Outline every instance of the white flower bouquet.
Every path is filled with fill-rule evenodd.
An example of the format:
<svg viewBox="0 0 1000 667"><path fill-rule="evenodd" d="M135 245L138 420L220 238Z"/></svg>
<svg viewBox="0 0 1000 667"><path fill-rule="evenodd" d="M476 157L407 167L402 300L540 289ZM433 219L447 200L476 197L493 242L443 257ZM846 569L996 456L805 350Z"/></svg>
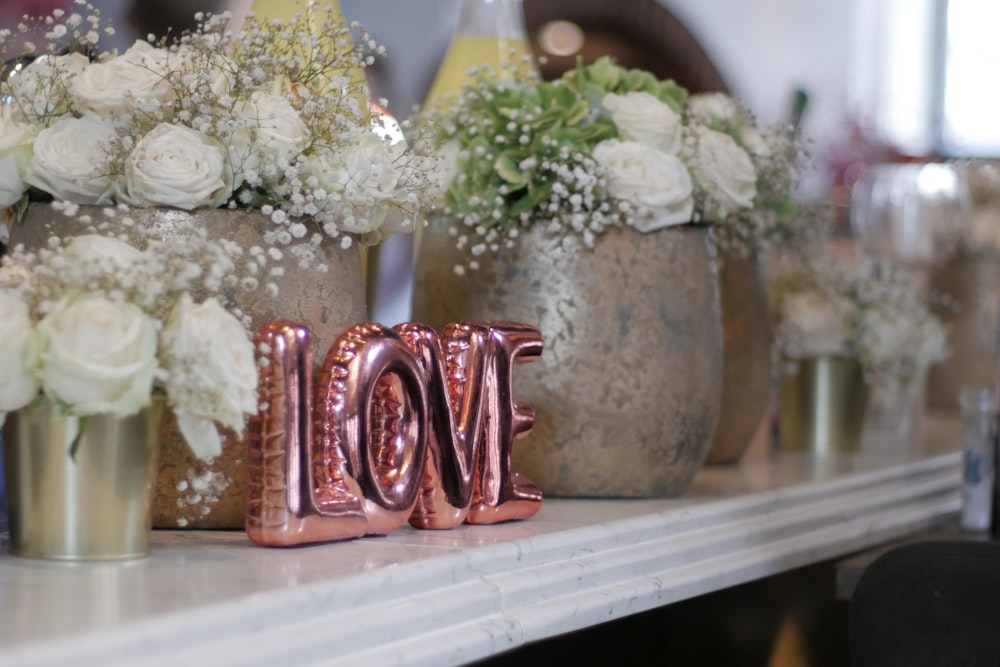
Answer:
<svg viewBox="0 0 1000 667"><path fill-rule="evenodd" d="M273 242L297 247L300 260L309 261L309 248L332 236L346 246L355 238L373 244L389 233L412 231L425 191L432 186L428 157L418 137L395 143L378 129L384 120L370 111L363 70L382 50L361 28L307 2L297 17L287 22L249 17L239 33L228 31L229 14L196 16L201 26L168 44L138 41L124 53L98 52L101 35L113 30L86 0L74 0L73 10L38 18L25 17L17 32L0 28L0 54L29 57L9 61L0 75L0 192L0 208L36 199L107 205L125 203L133 207L174 207L186 210L208 207L259 208L274 222ZM26 55L3 52L18 34L42 27L45 44L28 43Z"/></svg>
<svg viewBox="0 0 1000 667"><path fill-rule="evenodd" d="M818 261L784 268L771 283L776 353L782 363L822 356L840 356L855 359L860 363L867 383L895 387L905 387L921 381L930 366L944 358L946 351L945 326L930 308L933 296L909 273L892 265L865 260L853 265L826 256Z"/></svg>
<svg viewBox="0 0 1000 667"><path fill-rule="evenodd" d="M108 207L102 220L75 218L91 225L80 235L50 238L48 246L32 252L18 245L0 263L0 423L7 413L40 401L49 401L65 414L83 418L97 414L132 415L150 404L154 395L165 395L188 445L200 458L212 458L222 451L216 423L241 431L246 415L257 413L257 370L250 335L236 315L223 307L225 291L237 287L236 263L242 252L231 243L206 241L203 230L191 229L158 237L134 224L127 209ZM59 204L73 217L78 206ZM194 302L193 289L205 296L199 304Z"/></svg>
<svg viewBox="0 0 1000 667"><path fill-rule="evenodd" d="M672 81L660 81L646 71L624 69L606 58L570 71L551 83L518 76L502 80L491 72L478 73L450 105L431 108L428 114L438 121L438 138L448 159L443 212L461 222L455 231L458 245L472 252L468 268L477 268L477 256L513 244L523 226L546 225L555 233L580 234L588 246L609 225L626 225L645 233L673 225L697 222L713 224L729 247L750 246L753 250L781 237L795 213L791 192L800 153L789 129L761 128L733 98L722 94L691 95Z"/></svg>

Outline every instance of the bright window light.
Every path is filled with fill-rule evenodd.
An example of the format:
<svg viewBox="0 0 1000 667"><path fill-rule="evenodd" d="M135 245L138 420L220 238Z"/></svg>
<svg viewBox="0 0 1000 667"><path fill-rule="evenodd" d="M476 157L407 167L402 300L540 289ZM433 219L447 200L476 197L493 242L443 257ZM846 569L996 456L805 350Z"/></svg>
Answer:
<svg viewBox="0 0 1000 667"><path fill-rule="evenodd" d="M1000 157L1000 86L996 79L997 67L1000 63L997 29L1000 24L1000 4L995 0L948 0L948 25L945 58L944 100L941 136L944 151L953 155L981 157Z"/></svg>

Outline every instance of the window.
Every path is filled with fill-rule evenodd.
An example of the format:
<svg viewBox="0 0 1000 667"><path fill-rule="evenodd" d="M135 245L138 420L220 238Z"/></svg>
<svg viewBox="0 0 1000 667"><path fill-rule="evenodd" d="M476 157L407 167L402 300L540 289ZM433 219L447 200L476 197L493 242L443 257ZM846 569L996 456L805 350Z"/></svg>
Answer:
<svg viewBox="0 0 1000 667"><path fill-rule="evenodd" d="M997 31L1000 26L1000 4L993 0L855 0L852 19L851 60L849 67L849 96L856 116L882 140L912 155L937 154L946 157L1000 157L1000 86L994 74L1000 62Z"/></svg>
<svg viewBox="0 0 1000 667"><path fill-rule="evenodd" d="M942 152L952 155L987 157L1000 157L1000 80L997 76L997 69L1000 65L1000 48L998 44L1000 24L1000 4L994 0L943 0L947 7L947 28L943 54L944 73L943 90L943 109L939 131Z"/></svg>

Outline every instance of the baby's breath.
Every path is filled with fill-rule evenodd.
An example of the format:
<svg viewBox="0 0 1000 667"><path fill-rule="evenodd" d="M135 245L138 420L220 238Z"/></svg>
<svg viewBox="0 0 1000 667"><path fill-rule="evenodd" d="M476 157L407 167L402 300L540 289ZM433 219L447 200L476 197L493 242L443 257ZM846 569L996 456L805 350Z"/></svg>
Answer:
<svg viewBox="0 0 1000 667"><path fill-rule="evenodd" d="M796 211L790 195L801 155L789 128L760 128L750 114L725 95L723 108L735 111L727 117L697 112L685 90L672 81L661 81L648 72L620 67L605 57L589 65L570 70L554 82L541 82L518 69L512 76L475 67L459 95L432 106L426 113L438 123L438 141L445 156L445 170L454 172L446 184L442 212L462 233L456 235L458 247L472 253L463 270L476 267L480 258L512 246L519 230L537 224L553 235L575 234L589 247L610 226L631 226L643 232L681 223L704 223L716 227L722 248L731 254L753 252L790 238ZM677 126L676 143L655 147L655 157L636 157L646 143L621 124L608 98L641 99L652 110L636 120L639 125L654 125L662 113L665 125ZM632 171L624 180L642 181L648 177L637 173L659 171L637 162L648 159L666 161L677 177L651 176L650 182L626 183L608 164L616 159L633 160ZM729 174L727 162L732 155L744 161L743 173ZM602 148L626 144L629 156L618 158ZM496 235L485 243L467 243L468 236L486 237L490 231ZM729 181L735 180L744 191L733 193ZM711 110L714 98L699 109Z"/></svg>
<svg viewBox="0 0 1000 667"><path fill-rule="evenodd" d="M162 205L134 186L130 169L148 136L163 125L185 128L200 137L206 151L219 153L223 161L217 189L206 198L192 199L192 205L258 209L285 233L271 238L285 246L317 232L336 239L349 234L367 245L404 229L384 226L386 219L417 217L426 192L434 186L425 132L411 132L405 140L383 138L372 130L388 125L379 112L370 110L364 71L384 50L358 23L349 23L312 0L301 0L295 18L285 21L249 15L239 33L230 31L231 14L198 13L196 30L151 43L139 41L124 53L99 52L100 37L114 31L98 10L84 0L74 0L72 10L43 17L26 17L18 30L40 40L25 47L27 57L0 68L1 120L35 135L63 120L96 114L114 126L110 145L102 145L102 173L86 175L89 183L100 176L112 185L79 201L75 189L55 186L42 175L29 175L42 167L31 161L24 187L27 197L104 204L126 201L135 206ZM103 100L94 88L73 83L109 65L143 80L143 86L132 86L121 99ZM15 41L12 31L0 31L0 55L10 59Z"/></svg>
<svg viewBox="0 0 1000 667"><path fill-rule="evenodd" d="M920 380L931 364L944 358L946 347L945 328L931 307L938 297L923 286L922 282L906 270L881 262L861 260L855 265L847 264L840 258L822 257L805 263L797 260L780 272L771 285L775 322L775 352L780 360L794 360L822 354L836 354L858 359L868 382L897 386L906 386ZM823 343L817 348L817 338L830 339Z"/></svg>
<svg viewBox="0 0 1000 667"><path fill-rule="evenodd" d="M133 303L157 321L164 322L183 294L194 292L226 302L225 286L227 277L237 278L242 250L237 245L209 239L204 228L180 223L171 234L160 234L154 227L137 227L125 211L109 207L98 222L76 215L79 207L55 201L52 206L65 215L64 234L50 236L45 246L32 250L17 244L0 262L0 289L11 290L22 298L32 312L40 316L48 305L73 292L89 293L116 301ZM109 237L128 243L142 252L134 261L109 261L102 257L74 257L72 262L67 260L66 249L75 237L87 234Z"/></svg>

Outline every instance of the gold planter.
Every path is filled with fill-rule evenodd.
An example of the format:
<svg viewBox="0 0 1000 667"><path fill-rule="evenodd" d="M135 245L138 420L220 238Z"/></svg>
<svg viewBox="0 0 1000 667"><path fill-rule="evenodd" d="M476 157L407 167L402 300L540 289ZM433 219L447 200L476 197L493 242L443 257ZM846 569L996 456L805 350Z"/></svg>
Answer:
<svg viewBox="0 0 1000 667"><path fill-rule="evenodd" d="M11 552L22 557L63 560L112 560L138 558L148 555L151 526L151 508L158 453L158 429L164 401L157 399L153 404L136 415L125 418L104 414L81 418L61 416L50 404L24 408L8 415L3 434ZM79 436L74 457L69 452L78 432Z"/></svg>
<svg viewBox="0 0 1000 667"><path fill-rule="evenodd" d="M328 239L316 252L329 269L326 273L301 268L288 252L282 260L268 264L283 268L284 274L272 280L278 285L278 296L269 296L264 289L232 294L237 306L250 317L252 332L274 319L285 319L308 326L313 336L315 364L321 363L334 340L351 326L366 321L365 289L357 243L343 250L337 242ZM211 462L201 461L192 454L181 436L173 415L168 409L162 423L162 452L154 508L154 526L165 528L243 529L246 511L247 437L245 432L219 431L223 437L223 453ZM209 237L231 240L246 250L254 246L265 248L264 233L274 225L258 211L233 211L222 209L201 209L189 212L166 208L132 209L129 214L140 225L169 233L188 222L207 231ZM12 241L36 247L44 244L51 232L65 226L65 217L47 204L31 204L23 221L12 230Z"/></svg>
<svg viewBox="0 0 1000 667"><path fill-rule="evenodd" d="M828 356L796 361L794 371L781 374L780 390L779 444L785 450L806 450L818 453L856 451L859 447L868 397L868 392L859 363L852 359Z"/></svg>
<svg viewBox="0 0 1000 667"><path fill-rule="evenodd" d="M545 347L540 359L515 373L515 399L528 403L537 416L532 433L513 447L513 469L528 476L549 496L584 497L662 497L682 494L703 462L719 413L722 352L718 283L713 236L706 228L684 225L646 234L622 227L605 231L589 249L576 236L552 237L540 225L523 229L516 246L480 260L481 268L458 278L452 268L466 257L457 252L444 224L433 224L423 232L415 269L413 319L436 327L462 320L514 320L540 328Z"/></svg>

